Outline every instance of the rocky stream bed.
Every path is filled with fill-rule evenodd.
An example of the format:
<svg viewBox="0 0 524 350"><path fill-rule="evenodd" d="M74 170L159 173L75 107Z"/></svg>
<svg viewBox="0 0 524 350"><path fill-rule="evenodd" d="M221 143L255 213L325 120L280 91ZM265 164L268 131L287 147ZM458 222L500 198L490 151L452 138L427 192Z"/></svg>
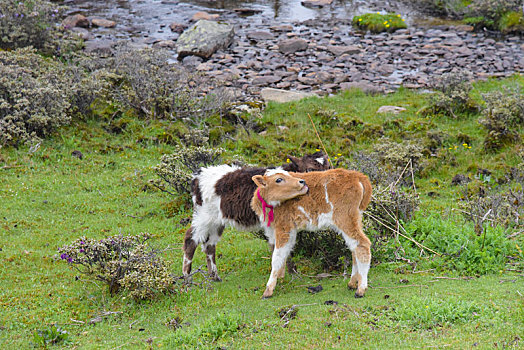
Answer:
<svg viewBox="0 0 524 350"><path fill-rule="evenodd" d="M351 24L350 11L345 7L333 6L320 8L306 19L293 20L293 16L282 16L254 3L241 3L234 9L235 2L228 2L228 8L216 9L174 1L129 1L119 7L87 7L88 1L70 2L70 15L85 14L90 20L86 28L73 28L86 38L86 51L96 51L103 54L110 54L116 43L123 40L137 45L163 47L173 52L173 62L177 57L177 41L180 35L199 18L210 19L231 24L234 28L233 43L225 49L217 50L208 60L192 55L180 59L181 64L223 80L228 85L240 88L247 93L256 95L264 87L328 94L344 89L359 87L366 91L388 92L402 86L410 88L427 88L434 78L448 72L467 69L477 79L493 76L507 76L524 71L524 39L520 36L495 36L486 32L474 32L472 27L461 25L421 25L411 11L405 14L409 28L391 33L371 34L356 30ZM386 1L378 2L369 1L352 13L374 10L384 11L409 11ZM170 6L170 17L154 6ZM101 25L93 24L96 17L111 20Z"/></svg>

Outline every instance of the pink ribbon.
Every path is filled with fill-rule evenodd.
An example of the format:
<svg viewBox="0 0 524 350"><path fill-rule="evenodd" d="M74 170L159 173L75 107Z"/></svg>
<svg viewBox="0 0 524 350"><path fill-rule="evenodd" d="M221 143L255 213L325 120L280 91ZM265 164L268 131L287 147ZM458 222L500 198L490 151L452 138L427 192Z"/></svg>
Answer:
<svg viewBox="0 0 524 350"><path fill-rule="evenodd" d="M257 196L260 201L261 201L263 209L264 217L264 222L266 219L266 208L269 208L270 210L268 214L268 220L267 227L270 227L271 222L275 219L274 218L273 206L268 204L267 203L262 197L260 194L259 189L257 189Z"/></svg>

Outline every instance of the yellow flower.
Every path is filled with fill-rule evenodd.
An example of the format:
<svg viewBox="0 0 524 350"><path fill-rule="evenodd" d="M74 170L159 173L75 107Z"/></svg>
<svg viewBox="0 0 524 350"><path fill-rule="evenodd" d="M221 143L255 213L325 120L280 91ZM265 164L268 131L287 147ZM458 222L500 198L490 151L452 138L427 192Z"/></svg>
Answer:
<svg viewBox="0 0 524 350"><path fill-rule="evenodd" d="M471 149L473 147L469 146L468 145L468 149Z"/></svg>
<svg viewBox="0 0 524 350"><path fill-rule="evenodd" d="M463 143L463 146L466 147L469 145L467 143Z"/></svg>
<svg viewBox="0 0 524 350"><path fill-rule="evenodd" d="M289 158L285 161L288 163L290 163L290 159Z"/></svg>
<svg viewBox="0 0 524 350"><path fill-rule="evenodd" d="M388 24L384 27L389 28L391 26Z"/></svg>
<svg viewBox="0 0 524 350"><path fill-rule="evenodd" d="M402 21L405 21L405 19L402 19Z"/></svg>
<svg viewBox="0 0 524 350"><path fill-rule="evenodd" d="M336 155L340 156L343 154L339 153Z"/></svg>
<svg viewBox="0 0 524 350"><path fill-rule="evenodd" d="M402 16L399 14L396 16L400 18Z"/></svg>
<svg viewBox="0 0 524 350"><path fill-rule="evenodd" d="M362 18L359 18L358 21L361 22L362 20Z"/></svg>
<svg viewBox="0 0 524 350"><path fill-rule="evenodd" d="M380 12L378 12L376 13L380 15Z"/></svg>
<svg viewBox="0 0 524 350"><path fill-rule="evenodd" d="M339 158L338 157L334 157L335 160Z"/></svg>
<svg viewBox="0 0 524 350"><path fill-rule="evenodd" d="M317 150L317 152L321 150L319 149L315 149L316 152Z"/></svg>

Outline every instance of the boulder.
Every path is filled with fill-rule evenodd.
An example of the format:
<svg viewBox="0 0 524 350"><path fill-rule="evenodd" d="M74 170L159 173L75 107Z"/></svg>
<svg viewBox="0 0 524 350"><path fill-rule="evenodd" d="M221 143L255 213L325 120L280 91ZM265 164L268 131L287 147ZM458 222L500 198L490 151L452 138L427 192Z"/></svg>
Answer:
<svg viewBox="0 0 524 350"><path fill-rule="evenodd" d="M302 39L294 38L292 39L288 39L280 41L278 45L279 49L280 52L285 54L294 53L298 51L303 51L307 49L308 47L308 42Z"/></svg>
<svg viewBox="0 0 524 350"><path fill-rule="evenodd" d="M269 101L283 103L300 100L304 98L315 96L315 94L311 93L292 91L270 88L263 88L260 93L261 97L264 101L269 102Z"/></svg>
<svg viewBox="0 0 524 350"><path fill-rule="evenodd" d="M177 41L177 47L178 59L180 60L187 56L192 55L198 56L207 59L213 55L217 50L226 48L233 42L234 34L234 27L231 25L204 20L200 20L195 24L181 34Z"/></svg>
<svg viewBox="0 0 524 350"><path fill-rule="evenodd" d="M65 18L62 22L62 25L66 28L70 28L79 27L88 28L90 25L88 18L80 14L76 14L76 15L69 16Z"/></svg>
<svg viewBox="0 0 524 350"><path fill-rule="evenodd" d="M272 33L265 31L253 31L246 33L246 37L251 40L255 41L268 40L274 39L274 35Z"/></svg>

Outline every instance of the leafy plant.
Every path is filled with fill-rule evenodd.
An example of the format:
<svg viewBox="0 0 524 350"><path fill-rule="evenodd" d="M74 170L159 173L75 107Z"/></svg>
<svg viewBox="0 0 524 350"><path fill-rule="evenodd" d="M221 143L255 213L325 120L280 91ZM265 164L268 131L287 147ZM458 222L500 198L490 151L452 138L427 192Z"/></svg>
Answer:
<svg viewBox="0 0 524 350"><path fill-rule="evenodd" d="M60 258L81 273L101 281L108 285L111 296L122 290L126 291L132 297L138 300L152 299L159 294L175 292L176 277L172 275L166 262L158 255L158 251L149 247L145 242L151 238L150 234L143 233L135 236L116 235L99 241L82 237L71 244L59 248Z"/></svg>
<svg viewBox="0 0 524 350"><path fill-rule="evenodd" d="M405 21L400 14L390 13L386 14L374 13L369 13L358 16L354 16L352 20L352 24L358 28L364 30L368 30L374 33L387 32L393 32L399 29L403 29L407 28Z"/></svg>
<svg viewBox="0 0 524 350"><path fill-rule="evenodd" d="M406 300L401 301L398 306L394 308L391 317L402 324L414 329L430 329L465 323L477 317L480 312L486 312L473 302L469 302L464 300L451 298L447 300L441 300L430 297L422 297L416 296Z"/></svg>
<svg viewBox="0 0 524 350"><path fill-rule="evenodd" d="M178 328L172 336L168 337L167 341L170 347L178 347L183 346L190 347L206 345L215 342L219 339L235 333L241 329L242 323L240 315L233 313L218 313L213 317L208 319L201 325L197 327L188 329Z"/></svg>
<svg viewBox="0 0 524 350"><path fill-rule="evenodd" d="M47 349L49 345L53 345L64 344L70 343L69 335L68 332L63 329L55 324L54 324L44 329L39 329L34 331L33 336L33 345L37 347L41 347Z"/></svg>

